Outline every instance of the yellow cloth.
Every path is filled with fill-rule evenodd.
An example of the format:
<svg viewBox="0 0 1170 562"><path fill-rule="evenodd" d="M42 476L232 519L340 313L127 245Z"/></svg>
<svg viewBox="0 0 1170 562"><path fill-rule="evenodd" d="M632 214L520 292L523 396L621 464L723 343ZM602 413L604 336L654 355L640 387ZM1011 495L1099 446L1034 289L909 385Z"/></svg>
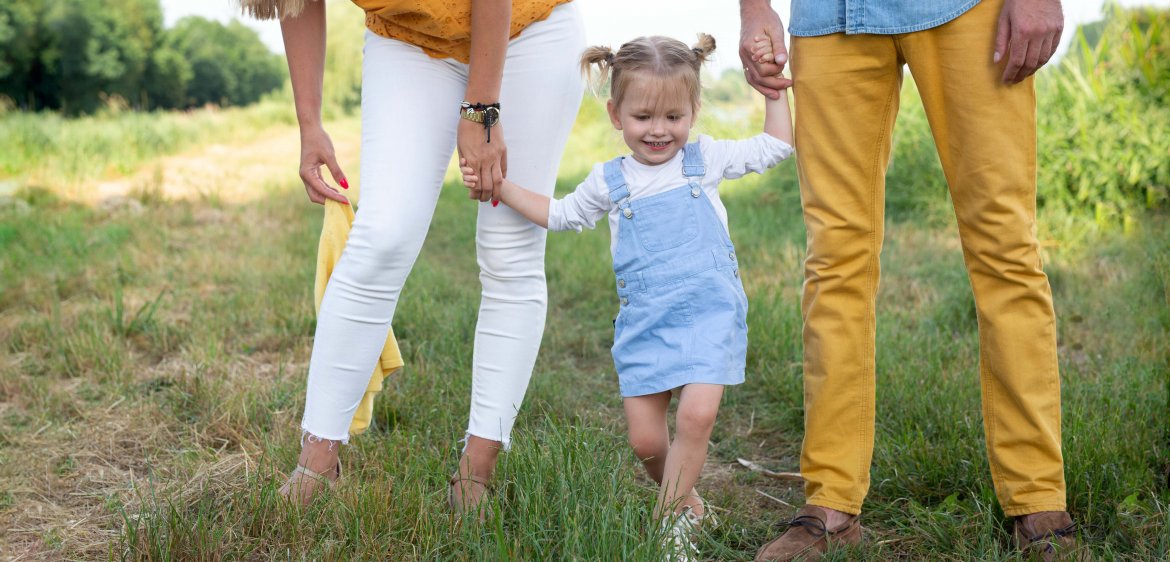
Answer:
<svg viewBox="0 0 1170 562"><path fill-rule="evenodd" d="M366 25L369 30L381 36L402 41L419 47L428 55L435 58L453 58L464 63L469 63L471 26L471 0L352 0L366 12ZM515 37L532 23L546 19L554 7L571 0L513 0L509 37Z"/></svg>
<svg viewBox="0 0 1170 562"><path fill-rule="evenodd" d="M344 250L355 215L351 206L327 199L324 205L324 220L318 250L315 286L315 307L319 313L326 286L336 264ZM397 342L391 329L373 372L365 394L357 409L349 429L350 436L360 434L368 428L372 419L374 398L383 388L383 379L400 369L404 364Z"/></svg>

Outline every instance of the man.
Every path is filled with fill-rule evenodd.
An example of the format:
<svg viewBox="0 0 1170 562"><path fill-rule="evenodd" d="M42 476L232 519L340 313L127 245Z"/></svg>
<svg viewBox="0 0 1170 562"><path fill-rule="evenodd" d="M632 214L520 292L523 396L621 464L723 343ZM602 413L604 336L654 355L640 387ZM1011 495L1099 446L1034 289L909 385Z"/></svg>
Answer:
<svg viewBox="0 0 1170 562"><path fill-rule="evenodd" d="M1060 401L1054 316L1048 280L1042 270L1035 236L1036 156L1035 95L1031 75L1050 59L1059 42L1063 23L1060 0L941 0L935 2L792 0L792 82L779 76L787 59L781 22L766 0L741 0L741 56L749 82L767 96L791 84L794 88L798 165L808 244L802 305L804 330L805 436L801 458L807 502L780 537L761 548L757 560L815 560L832 545L860 543L863 534L857 517L868 489L874 430L875 298L883 233L884 180L904 63L911 69L926 110L957 215L966 266L973 286L979 321L984 424L996 496L1007 515L1015 517L1015 541L1024 552L1050 560L1073 554L1073 525L1066 508L1060 433ZM771 37L776 64L751 59L754 37Z"/></svg>

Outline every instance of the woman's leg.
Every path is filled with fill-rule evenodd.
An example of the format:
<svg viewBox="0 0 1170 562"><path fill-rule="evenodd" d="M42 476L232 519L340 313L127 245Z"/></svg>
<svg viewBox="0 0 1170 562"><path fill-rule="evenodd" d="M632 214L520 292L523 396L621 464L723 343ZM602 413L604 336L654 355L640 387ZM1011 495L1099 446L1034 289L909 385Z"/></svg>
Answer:
<svg viewBox="0 0 1170 562"><path fill-rule="evenodd" d="M311 437L305 440L300 463L315 472L330 471L336 464L338 443L347 441L348 429L386 339L402 286L419 253L436 203L441 183L453 150L457 120L455 112L466 85L457 65L429 57L413 46L367 33L363 61L361 187L360 205L348 242L327 286L319 313L307 384L306 404L302 428Z"/></svg>
<svg viewBox="0 0 1170 562"><path fill-rule="evenodd" d="M655 508L656 519L660 519L668 513L681 511L685 506L701 505L701 501L693 492L707 455L708 444L723 392L723 385L693 383L682 388L676 415L675 437L667 455L657 504Z"/></svg>
<svg viewBox="0 0 1170 562"><path fill-rule="evenodd" d="M528 385L543 333L547 304L544 269L545 231L504 205L493 207L485 202L479 206L477 247L482 293L474 347L472 392L467 445L460 463L462 475L472 474L485 478L492 473L499 450L508 448L511 430ZM576 7L569 4L557 7L547 20L533 24L509 44L501 92L501 125L508 148L507 178L531 190L551 196L555 185L558 166L584 91L578 68L578 60L585 41Z"/></svg>

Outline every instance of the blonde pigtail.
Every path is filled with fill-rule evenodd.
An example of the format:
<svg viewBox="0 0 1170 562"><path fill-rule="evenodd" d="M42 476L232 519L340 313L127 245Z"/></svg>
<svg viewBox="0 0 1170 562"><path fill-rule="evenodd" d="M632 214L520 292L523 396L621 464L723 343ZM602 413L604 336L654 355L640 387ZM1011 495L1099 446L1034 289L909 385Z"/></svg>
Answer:
<svg viewBox="0 0 1170 562"><path fill-rule="evenodd" d="M708 60L716 47L715 39L711 35L704 33L698 33L698 41L692 48L700 65Z"/></svg>
<svg viewBox="0 0 1170 562"><path fill-rule="evenodd" d="M612 49L606 46L595 46L586 48L583 52L580 63L581 72L588 82L595 84L594 89L596 91L600 89L606 83L612 70L615 55ZM593 75L593 65L597 65L598 69L598 76L595 83Z"/></svg>

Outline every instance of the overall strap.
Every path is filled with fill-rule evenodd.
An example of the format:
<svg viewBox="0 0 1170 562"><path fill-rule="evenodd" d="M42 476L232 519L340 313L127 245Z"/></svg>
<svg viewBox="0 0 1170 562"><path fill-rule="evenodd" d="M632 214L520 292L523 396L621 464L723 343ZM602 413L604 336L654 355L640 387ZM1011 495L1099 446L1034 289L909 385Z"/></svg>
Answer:
<svg viewBox="0 0 1170 562"><path fill-rule="evenodd" d="M688 178L699 177L704 176L706 171L705 166L699 146L698 141L684 145L683 175Z"/></svg>
<svg viewBox="0 0 1170 562"><path fill-rule="evenodd" d="M609 190L610 199L612 203L617 204L623 199L629 198L630 194L627 184L620 168L623 157L617 157L605 163L604 168L604 176L606 184Z"/></svg>
<svg viewBox="0 0 1170 562"><path fill-rule="evenodd" d="M626 218L632 218L633 214L629 201L630 196L630 192L624 176L621 171L621 162L624 157L617 157L607 162L604 166L604 174L606 183L609 190L609 195L611 203L619 207Z"/></svg>

